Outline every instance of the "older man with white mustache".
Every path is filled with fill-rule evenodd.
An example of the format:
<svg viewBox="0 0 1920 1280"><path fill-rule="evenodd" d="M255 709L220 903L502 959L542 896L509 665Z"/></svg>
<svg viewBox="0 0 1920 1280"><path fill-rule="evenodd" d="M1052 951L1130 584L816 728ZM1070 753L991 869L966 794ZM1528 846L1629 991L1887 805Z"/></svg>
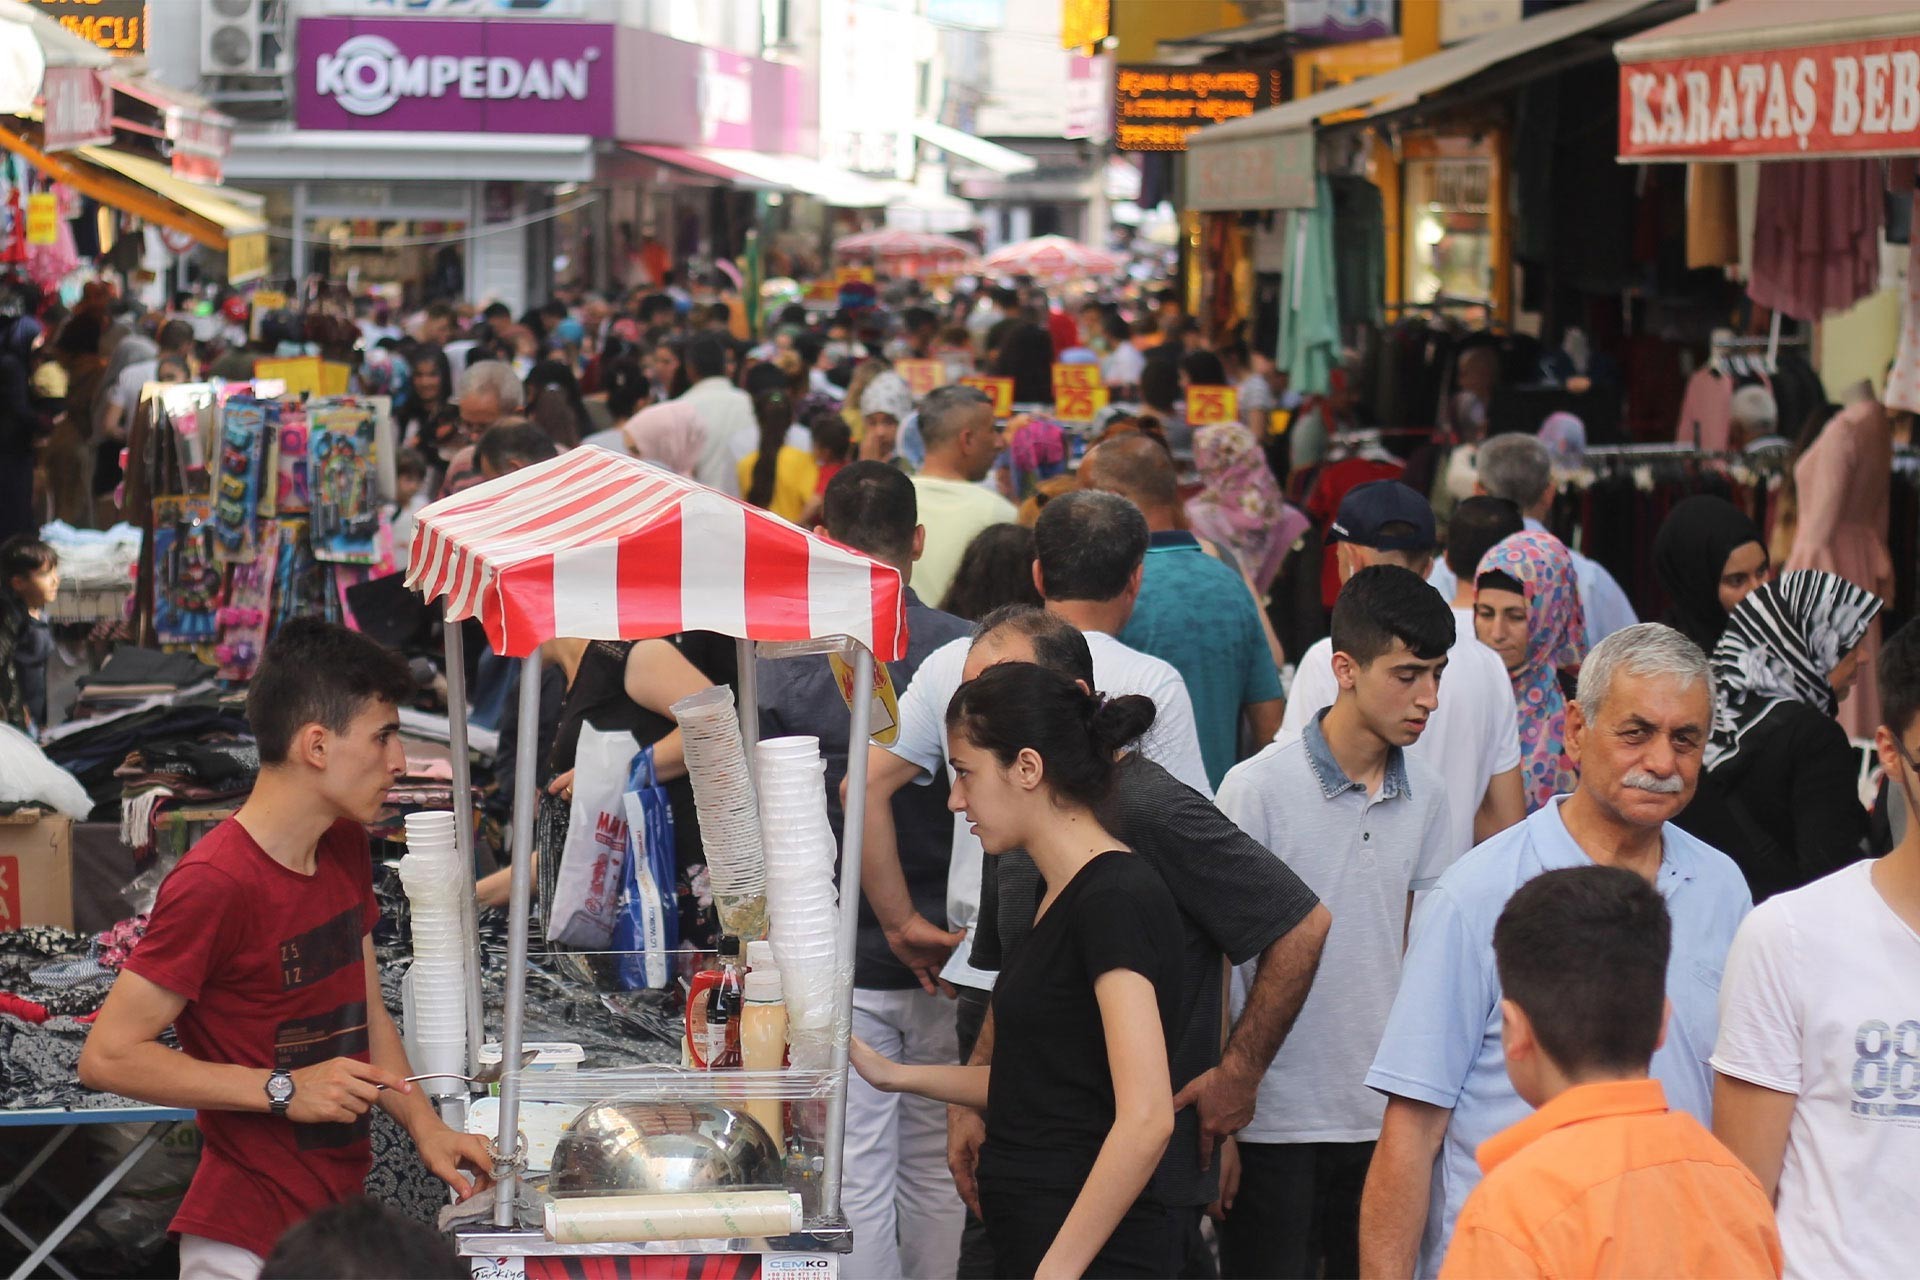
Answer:
<svg viewBox="0 0 1920 1280"><path fill-rule="evenodd" d="M1706 655L1680 632L1660 624L1640 624L1615 632L1593 650L1580 672L1577 700L1568 707L1566 749L1580 776L1575 789L1473 850L1442 875L1414 917L1402 983L1367 1082L1390 1099L1368 1175L1361 1209L1361 1274L1374 1277L1435 1276L1461 1205L1481 1174L1474 1155L1479 1144L1529 1113L1506 1076L1501 1034L1501 994L1492 947L1493 926L1506 901L1520 885L1545 871L1594 863L1635 870L1662 892L1672 919L1672 952L1667 974L1669 1018L1651 1069L1673 1106L1709 1125L1719 980L1733 936L1752 904L1744 878L1732 860L1669 823L1693 797L1713 717L1715 694Z"/></svg>

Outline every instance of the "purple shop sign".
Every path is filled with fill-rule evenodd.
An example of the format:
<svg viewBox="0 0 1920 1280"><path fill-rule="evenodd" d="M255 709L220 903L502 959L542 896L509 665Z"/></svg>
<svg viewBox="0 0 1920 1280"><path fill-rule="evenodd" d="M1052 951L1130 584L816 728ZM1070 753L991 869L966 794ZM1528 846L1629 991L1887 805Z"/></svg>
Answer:
<svg viewBox="0 0 1920 1280"><path fill-rule="evenodd" d="M617 101L616 136L624 141L748 150L780 154L811 154L816 142L813 86L799 68L680 41L636 28L622 27L617 34L622 82Z"/></svg>
<svg viewBox="0 0 1920 1280"><path fill-rule="evenodd" d="M301 129L613 135L616 62L612 25L510 20L488 21L317 18L300 20L297 122Z"/></svg>

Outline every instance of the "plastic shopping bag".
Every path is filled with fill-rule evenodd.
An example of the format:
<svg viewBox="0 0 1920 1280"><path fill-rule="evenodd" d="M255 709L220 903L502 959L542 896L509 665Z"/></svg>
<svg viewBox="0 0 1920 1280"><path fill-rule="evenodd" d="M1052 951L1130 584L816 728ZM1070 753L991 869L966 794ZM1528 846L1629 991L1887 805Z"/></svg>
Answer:
<svg viewBox="0 0 1920 1280"><path fill-rule="evenodd" d="M665 953L678 947L675 826L668 792L655 775L652 749L648 747L634 758L623 797L630 838L629 851L613 932L612 949L619 954L615 965L622 990L665 988L671 979L670 957Z"/></svg>
<svg viewBox="0 0 1920 1280"><path fill-rule="evenodd" d="M548 940L588 950L604 950L610 942L628 846L627 822L623 800L629 763L638 745L630 732L602 732L586 724L581 729L575 763L572 806L547 929Z"/></svg>

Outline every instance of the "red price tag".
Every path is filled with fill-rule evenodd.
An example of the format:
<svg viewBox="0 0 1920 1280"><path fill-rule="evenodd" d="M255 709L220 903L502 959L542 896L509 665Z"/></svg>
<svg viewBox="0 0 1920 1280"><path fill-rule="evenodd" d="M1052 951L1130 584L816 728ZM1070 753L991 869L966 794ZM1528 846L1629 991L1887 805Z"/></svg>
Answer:
<svg viewBox="0 0 1920 1280"><path fill-rule="evenodd" d="M1089 423L1108 405L1110 394L1108 388L1103 387L1068 387L1056 389L1054 416L1062 422Z"/></svg>
<svg viewBox="0 0 1920 1280"><path fill-rule="evenodd" d="M1186 389L1185 416L1188 423L1195 427L1233 421L1238 419L1237 390L1229 386L1195 385Z"/></svg>
<svg viewBox="0 0 1920 1280"><path fill-rule="evenodd" d="M1010 415L1013 406L1014 382L1012 378L975 375L961 378L962 385L975 387L992 397L994 413L998 419Z"/></svg>
<svg viewBox="0 0 1920 1280"><path fill-rule="evenodd" d="M1052 382L1057 398L1064 389L1094 389L1102 386L1099 365L1056 363L1052 365Z"/></svg>
<svg viewBox="0 0 1920 1280"><path fill-rule="evenodd" d="M917 400L945 383L947 371L945 361L934 359L903 359L895 362L894 369L907 384Z"/></svg>

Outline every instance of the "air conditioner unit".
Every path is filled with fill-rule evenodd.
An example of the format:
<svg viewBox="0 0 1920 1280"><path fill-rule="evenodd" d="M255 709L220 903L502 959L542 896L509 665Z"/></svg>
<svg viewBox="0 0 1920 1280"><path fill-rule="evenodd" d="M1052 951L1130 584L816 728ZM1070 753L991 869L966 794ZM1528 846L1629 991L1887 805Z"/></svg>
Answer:
<svg viewBox="0 0 1920 1280"><path fill-rule="evenodd" d="M202 0L201 27L201 71L203 75L271 75L280 72L284 60L280 0Z"/></svg>

